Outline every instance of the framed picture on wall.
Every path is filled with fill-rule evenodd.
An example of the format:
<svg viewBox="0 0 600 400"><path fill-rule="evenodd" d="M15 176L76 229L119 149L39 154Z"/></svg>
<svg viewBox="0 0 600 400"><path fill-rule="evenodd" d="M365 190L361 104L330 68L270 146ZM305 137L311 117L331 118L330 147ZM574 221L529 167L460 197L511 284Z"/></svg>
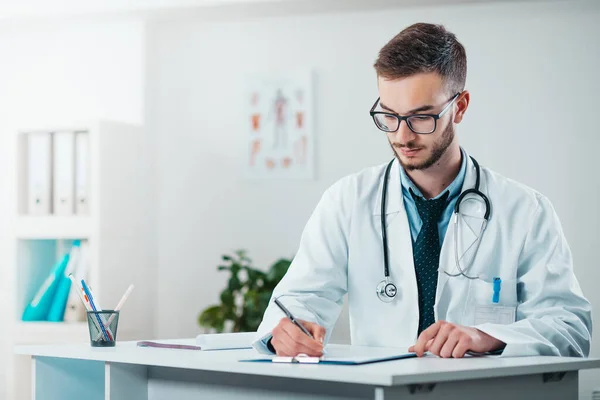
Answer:
<svg viewBox="0 0 600 400"><path fill-rule="evenodd" d="M249 179L314 179L314 86L313 72L309 70L273 73L255 74L248 76L248 89L246 95L247 112L246 117L246 157L244 165L244 176Z"/></svg>

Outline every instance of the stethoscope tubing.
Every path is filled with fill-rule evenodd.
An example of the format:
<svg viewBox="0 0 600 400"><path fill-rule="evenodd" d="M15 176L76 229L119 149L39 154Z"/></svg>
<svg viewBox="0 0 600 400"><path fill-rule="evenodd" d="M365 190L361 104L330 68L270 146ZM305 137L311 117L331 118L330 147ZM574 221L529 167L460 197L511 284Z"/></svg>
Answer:
<svg viewBox="0 0 600 400"><path fill-rule="evenodd" d="M457 199L454 209L454 244L455 262L459 272L456 274L451 274L446 271L444 271L449 277L456 277L461 275L469 279L478 279L478 276L470 276L466 274L466 270L461 267L458 255L458 218L460 211L460 206L467 195L472 194L480 197L485 202L485 209L484 220L477 242L476 253L479 247L481 236L487 225L491 210L491 204L487 196L479 190L481 176L480 167L477 161L472 157L470 157L476 169L476 179L475 186L462 192ZM384 261L384 269L385 283L395 286L391 281L389 277L389 259L386 220L386 208L388 187L389 175L395 159L393 159L388 164L385 171L384 176L381 198L381 219L382 241ZM475 243L468 248L470 249Z"/></svg>

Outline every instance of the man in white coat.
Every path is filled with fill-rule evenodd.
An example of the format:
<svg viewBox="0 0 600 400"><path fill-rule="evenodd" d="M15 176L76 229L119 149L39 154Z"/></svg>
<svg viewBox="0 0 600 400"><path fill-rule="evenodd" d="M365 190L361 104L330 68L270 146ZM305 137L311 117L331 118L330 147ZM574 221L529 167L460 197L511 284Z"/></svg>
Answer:
<svg viewBox="0 0 600 400"><path fill-rule="evenodd" d="M421 357L426 351L442 357L462 357L468 352L495 352L507 356L545 355L588 356L592 329L590 304L583 295L573 271L572 256L558 218L549 200L538 192L479 165L459 145L455 131L468 109L470 94L465 88L467 64L465 50L455 37L442 26L422 23L407 27L381 49L374 66L377 73L379 96L370 113L377 127L386 133L396 158L391 163L369 168L338 181L325 192L305 227L293 264L273 293L313 336L305 335L272 301L266 311L253 347L262 352L288 356L302 354L320 356L342 308L344 294L348 294L352 344L358 345L408 348Z"/></svg>

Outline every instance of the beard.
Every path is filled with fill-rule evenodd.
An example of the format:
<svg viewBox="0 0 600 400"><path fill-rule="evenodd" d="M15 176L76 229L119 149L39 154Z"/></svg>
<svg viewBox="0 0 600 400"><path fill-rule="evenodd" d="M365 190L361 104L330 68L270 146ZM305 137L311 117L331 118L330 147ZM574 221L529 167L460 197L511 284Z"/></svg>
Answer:
<svg viewBox="0 0 600 400"><path fill-rule="evenodd" d="M455 135L455 130L453 124L450 123L442 133L439 139L431 145L431 153L428 158L420 162L414 163L405 163L401 158L396 151L395 146L390 142L395 155L398 160L404 169L409 171L416 170L425 170L432 166L439 161L453 142ZM405 147L409 149L418 148L417 144L413 142L407 142L406 145L396 147Z"/></svg>

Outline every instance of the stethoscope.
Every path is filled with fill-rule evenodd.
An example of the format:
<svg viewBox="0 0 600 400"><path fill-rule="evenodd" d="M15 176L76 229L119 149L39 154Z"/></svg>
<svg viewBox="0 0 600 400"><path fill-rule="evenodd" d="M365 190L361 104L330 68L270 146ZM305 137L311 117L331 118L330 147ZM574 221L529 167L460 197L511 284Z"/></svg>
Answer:
<svg viewBox="0 0 600 400"><path fill-rule="evenodd" d="M480 168L478 162L472 157L470 157L476 169L476 180L474 188L468 189L461 193L458 198L454 207L453 223L454 225L454 249L456 266L459 272L455 274L444 271L448 276L452 277L463 276L469 279L479 279L479 276L471 276L466 274L466 270L461 267L458 252L458 217L461 204L467 195L472 194L480 197L485 202L485 211L484 218L478 238L467 250L477 243L476 253L481 241L481 237L489 219L491 205L489 200L486 195L479 190L480 184ZM378 284L376 290L378 298L382 301L388 303L394 300L397 294L397 287L391 280L389 276L388 246L386 224L386 203L389 174L395 159L387 165L385 172L381 197L381 222L384 260L384 274L385 278ZM474 200L472 197L464 201Z"/></svg>

